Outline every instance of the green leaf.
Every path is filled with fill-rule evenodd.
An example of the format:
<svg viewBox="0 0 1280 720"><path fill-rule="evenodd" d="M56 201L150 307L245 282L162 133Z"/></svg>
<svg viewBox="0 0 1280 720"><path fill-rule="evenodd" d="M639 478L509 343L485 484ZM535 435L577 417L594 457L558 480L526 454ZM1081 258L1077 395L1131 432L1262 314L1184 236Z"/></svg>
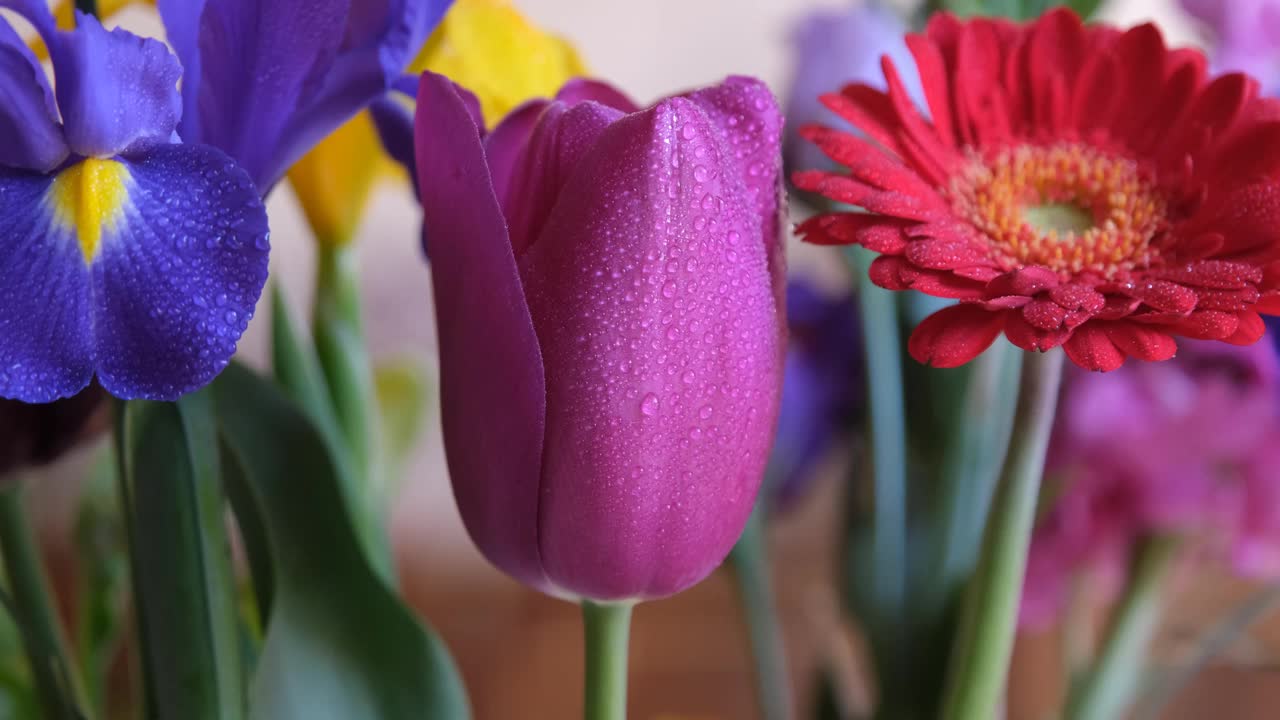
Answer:
<svg viewBox="0 0 1280 720"><path fill-rule="evenodd" d="M274 385L241 366L231 366L212 386L227 451L235 458L266 532L274 585L274 597L266 635L251 693L251 718L257 720L461 720L470 716L459 674L441 640L410 613L377 574L366 554L361 551L359 538L341 491L339 473L320 433Z"/></svg>
<svg viewBox="0 0 1280 720"><path fill-rule="evenodd" d="M286 297L278 284L273 284L271 290L272 332L272 365L275 378L278 384L299 407L304 410L321 431L335 440L341 441L331 397L312 345L304 341L293 320L291 311Z"/></svg>
<svg viewBox="0 0 1280 720"><path fill-rule="evenodd" d="M231 569L211 394L206 389L174 403L126 402L118 428L122 477L122 500L128 527L149 719L240 720L245 717L245 692L235 579Z"/></svg>
<svg viewBox="0 0 1280 720"><path fill-rule="evenodd" d="M412 358L385 364L375 370L375 390L380 414L386 472L390 487L384 488L384 496L398 483L404 462L417 445L425 424L427 404L431 393L431 384L425 371Z"/></svg>
<svg viewBox="0 0 1280 720"><path fill-rule="evenodd" d="M380 575L389 583L395 584L390 549L383 530L383 499L380 493L384 471L379 443L380 437L372 368L361 325L356 259L352 249L325 247L320 253L313 323L315 349L331 397L338 431L349 458L353 482L349 502L362 544Z"/></svg>
<svg viewBox="0 0 1280 720"><path fill-rule="evenodd" d="M109 443L97 451L84 486L77 514L74 537L78 555L78 594L76 631L78 661L91 706L102 712L106 705L111 667L129 633L129 572L127 534L120 505L120 494L117 490L117 470L119 463Z"/></svg>

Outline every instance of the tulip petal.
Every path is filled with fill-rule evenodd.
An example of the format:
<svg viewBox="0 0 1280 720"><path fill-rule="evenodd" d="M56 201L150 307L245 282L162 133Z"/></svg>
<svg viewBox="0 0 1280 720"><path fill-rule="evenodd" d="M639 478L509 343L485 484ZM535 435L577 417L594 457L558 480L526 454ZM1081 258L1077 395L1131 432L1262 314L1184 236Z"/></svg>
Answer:
<svg viewBox="0 0 1280 720"><path fill-rule="evenodd" d="M423 189L424 233L430 239L442 382L441 401L447 458L456 500L470 535L490 561L523 582L544 590L553 590L543 571L538 542L538 517L546 401L542 358L497 197L493 191L479 132L461 96L447 77L425 72L421 82L416 126L418 179Z"/></svg>
<svg viewBox="0 0 1280 720"><path fill-rule="evenodd" d="M593 102L586 102L572 107L560 102L552 102L541 114L516 162L506 196L500 196L511 235L511 243L518 258L540 238L543 226L559 198L563 187L583 156L606 128L622 116L621 111Z"/></svg>
<svg viewBox="0 0 1280 720"><path fill-rule="evenodd" d="M538 242L521 258L521 270L547 368L547 426L539 538L544 565L553 582L584 596L600 599L660 597L684 589L707 575L724 558L741 531L758 489L776 416L781 368L781 324L756 202L744 192L733 144L700 102L675 97L613 123L576 166Z"/></svg>
<svg viewBox="0 0 1280 720"><path fill-rule="evenodd" d="M173 400L209 383L225 368L249 322L267 278L269 243L266 211L252 182L227 156L212 147L174 144L160 146L121 162L127 170L127 197L119 220L105 228L92 270L95 293L95 349L99 381L112 395L127 399Z"/></svg>
<svg viewBox="0 0 1280 720"><path fill-rule="evenodd" d="M586 78L574 78L565 83L557 93L555 99L572 105L588 101L593 101L626 113L636 112L641 109L634 101L623 93L607 83Z"/></svg>
<svg viewBox="0 0 1280 720"><path fill-rule="evenodd" d="M550 103L546 100L533 100L522 105L504 118L484 140L485 149L496 195L500 200L507 197L511 180L531 134L538 121Z"/></svg>
<svg viewBox="0 0 1280 720"><path fill-rule="evenodd" d="M54 181L50 177L0 169L0 288L4 288L0 305L0 397L40 404L70 396L87 386L93 375L93 337L90 276L74 233L57 224L45 200Z"/></svg>
<svg viewBox="0 0 1280 720"><path fill-rule="evenodd" d="M763 82L748 77L731 77L722 84L694 92L687 96L704 109L728 140L733 150L729 160L738 162L741 172L736 174L744 180L753 205L764 224L764 237L771 253L780 242L781 228L779 209L781 198L781 157L778 151L781 142L783 118L776 100Z"/></svg>

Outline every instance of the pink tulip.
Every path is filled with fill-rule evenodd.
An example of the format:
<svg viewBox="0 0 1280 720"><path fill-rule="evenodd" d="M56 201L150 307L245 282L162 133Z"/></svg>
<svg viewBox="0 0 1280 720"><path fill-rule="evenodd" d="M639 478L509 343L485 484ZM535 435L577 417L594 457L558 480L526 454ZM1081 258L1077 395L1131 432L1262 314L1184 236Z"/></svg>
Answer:
<svg viewBox="0 0 1280 720"><path fill-rule="evenodd" d="M485 136L473 98L443 77L428 73L421 80L416 127L417 166L433 273L441 361L444 437L456 500L471 537L493 563L527 585L563 597L602 600L646 599L671 595L699 582L721 562L743 529L760 484L777 413L784 343L780 181L781 114L768 90L756 80L738 78L639 110L608 86L580 81L567 86L555 100L527 103Z"/></svg>

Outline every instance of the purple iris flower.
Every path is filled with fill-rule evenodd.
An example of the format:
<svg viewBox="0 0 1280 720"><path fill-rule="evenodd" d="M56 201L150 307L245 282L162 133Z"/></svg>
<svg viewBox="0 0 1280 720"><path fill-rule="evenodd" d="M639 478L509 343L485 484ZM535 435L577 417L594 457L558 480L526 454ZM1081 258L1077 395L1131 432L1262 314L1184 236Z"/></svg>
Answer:
<svg viewBox="0 0 1280 720"><path fill-rule="evenodd" d="M261 198L316 142L392 88L449 5L446 0L158 0L177 58L160 42L102 28L96 19L80 14L75 31L59 31L44 0L0 0L31 23L49 47L57 87L54 93L42 68L14 29L0 20L0 267L0 397L40 404L76 394L96 375L104 389L117 397L171 400L206 385L227 365L254 311L268 272L269 231Z"/></svg>
<svg viewBox="0 0 1280 720"><path fill-rule="evenodd" d="M803 495L811 483L817 465L860 417L863 405L862 345L857 318L855 297L849 292L835 295L824 292L805 279L796 277L787 286L787 312L790 336L785 366L778 427L770 463L772 485L770 495L774 510L783 511Z"/></svg>
<svg viewBox="0 0 1280 720"><path fill-rule="evenodd" d="M791 38L795 53L795 70L786 106L787 132L784 141L784 154L788 168L815 168L832 167L832 162L812 143L799 137L798 129L812 123L842 128L847 123L822 105L820 97L852 83L865 83L884 89L884 78L881 63L883 57L888 56L898 68L911 96L922 106L923 93L917 73L910 71L916 66L905 42L906 24L896 12L875 2L839 9L824 10L807 15L796 27Z"/></svg>
<svg viewBox="0 0 1280 720"><path fill-rule="evenodd" d="M207 384L228 363L267 277L268 230L265 210L251 178L218 148L173 142L182 107L177 87L182 68L162 43L119 31L108 32L92 17L80 15L76 31L59 31L44 0L0 0L0 6L17 11L35 27L49 48L56 81L55 94L41 66L9 23L0 19L0 215L0 397L41 404L76 394L97 375L102 386L117 397L169 400Z"/></svg>
<svg viewBox="0 0 1280 720"><path fill-rule="evenodd" d="M291 166L324 137L393 88L450 5L452 0L158 0L157 4L168 31L169 39L185 69L182 92L187 110L178 129L184 141L206 143L222 149L242 165L265 194Z"/></svg>

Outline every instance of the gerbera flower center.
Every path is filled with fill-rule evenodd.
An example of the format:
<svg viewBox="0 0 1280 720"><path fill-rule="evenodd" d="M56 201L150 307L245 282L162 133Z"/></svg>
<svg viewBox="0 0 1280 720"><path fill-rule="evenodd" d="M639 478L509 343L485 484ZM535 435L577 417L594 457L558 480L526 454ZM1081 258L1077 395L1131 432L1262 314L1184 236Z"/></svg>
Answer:
<svg viewBox="0 0 1280 720"><path fill-rule="evenodd" d="M1165 225L1166 202L1149 175L1134 160L1081 144L1058 144L1049 146L1021 145L986 154L974 153L966 170L954 177L947 192L955 208L986 238L993 256L1005 270L1037 264L1067 274L1091 271L1107 277L1150 265L1154 252L1150 242Z"/></svg>

